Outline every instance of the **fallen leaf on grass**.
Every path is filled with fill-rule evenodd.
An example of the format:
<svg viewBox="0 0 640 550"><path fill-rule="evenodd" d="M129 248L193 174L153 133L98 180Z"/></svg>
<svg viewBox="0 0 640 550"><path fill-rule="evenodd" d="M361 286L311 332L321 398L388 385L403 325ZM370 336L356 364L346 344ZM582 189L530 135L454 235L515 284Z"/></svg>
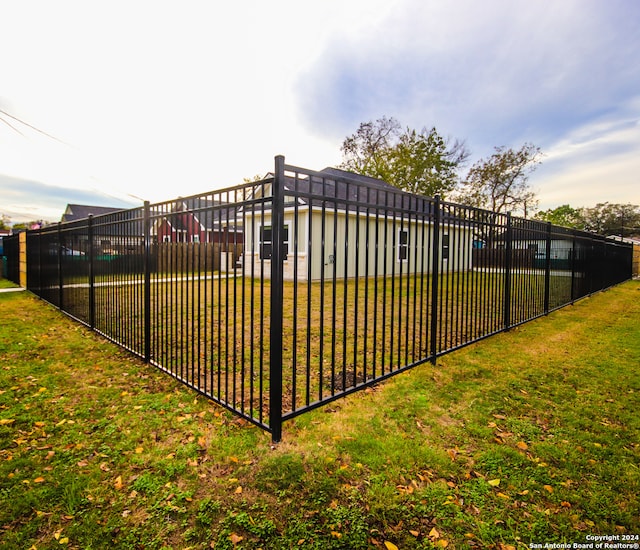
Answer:
<svg viewBox="0 0 640 550"><path fill-rule="evenodd" d="M489 480L488 483L491 486L496 487L500 485L500 479L491 479L493 480Z"/></svg>
<svg viewBox="0 0 640 550"><path fill-rule="evenodd" d="M420 534L419 531L413 530L409 530L410 534L417 538Z"/></svg>
<svg viewBox="0 0 640 550"><path fill-rule="evenodd" d="M528 449L528 445L525 442L521 441L516 444L517 448L518 448L521 450L526 450Z"/></svg>
<svg viewBox="0 0 640 550"><path fill-rule="evenodd" d="M553 493L553 487L549 485L544 485L543 487L547 492L552 493Z"/></svg>
<svg viewBox="0 0 640 550"><path fill-rule="evenodd" d="M123 486L122 478L123 477L119 476L114 480L114 488L119 491L120 490L121 490Z"/></svg>
<svg viewBox="0 0 640 550"><path fill-rule="evenodd" d="M41 477L38 477L33 480L34 483L41 483L45 482L45 478Z"/></svg>
<svg viewBox="0 0 640 550"><path fill-rule="evenodd" d="M9 425L14 423L15 421L15 419L0 419L0 425Z"/></svg>
<svg viewBox="0 0 640 550"><path fill-rule="evenodd" d="M389 541L384 541L385 546L387 549L388 550L398 550L398 547L393 543Z"/></svg>
<svg viewBox="0 0 640 550"><path fill-rule="evenodd" d="M233 545L235 545L242 541L243 539L243 537L238 535L234 533L232 533L229 537L229 538Z"/></svg>
<svg viewBox="0 0 640 550"><path fill-rule="evenodd" d="M238 486L235 491L235 494L241 494L243 490L244 489L240 486Z"/></svg>
<svg viewBox="0 0 640 550"><path fill-rule="evenodd" d="M429 533L428 537L434 540L440 538L440 534L434 526Z"/></svg>

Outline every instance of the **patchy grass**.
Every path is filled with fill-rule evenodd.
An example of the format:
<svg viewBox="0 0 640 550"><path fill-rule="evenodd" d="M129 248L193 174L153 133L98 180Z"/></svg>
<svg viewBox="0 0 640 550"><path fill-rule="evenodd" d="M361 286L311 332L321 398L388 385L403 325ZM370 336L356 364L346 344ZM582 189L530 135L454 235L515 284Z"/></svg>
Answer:
<svg viewBox="0 0 640 550"><path fill-rule="evenodd" d="M284 441L273 448L268 436L100 338L25 292L0 295L0 548L383 548L525 548L531 543L586 542L587 535L631 535L640 533L640 418L640 282L629 282L521 327L450 354L433 367L425 365L285 424Z"/></svg>

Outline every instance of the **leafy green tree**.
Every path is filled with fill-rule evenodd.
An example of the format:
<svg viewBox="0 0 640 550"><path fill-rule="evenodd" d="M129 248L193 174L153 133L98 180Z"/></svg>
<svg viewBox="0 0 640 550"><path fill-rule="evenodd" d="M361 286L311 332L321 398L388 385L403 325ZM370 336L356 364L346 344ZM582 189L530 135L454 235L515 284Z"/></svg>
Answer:
<svg viewBox="0 0 640 550"><path fill-rule="evenodd" d="M518 150L502 147L496 147L494 153L488 158L482 159L472 166L455 199L464 204L486 209L496 213L503 213L510 212L522 214L526 217L537 207L537 199L528 182L529 175L540 163L541 152L539 148L530 143L526 143Z"/></svg>
<svg viewBox="0 0 640 550"><path fill-rule="evenodd" d="M438 194L445 196L454 189L458 181L458 170L468 158L469 153L464 142L456 140L452 143L438 134L436 128L417 130L407 128L403 130L399 122L393 118L384 117L375 121L362 123L354 134L345 138L341 148L343 159L340 167L360 174L381 179L399 188L409 192L431 196Z"/></svg>
<svg viewBox="0 0 640 550"><path fill-rule="evenodd" d="M574 208L567 204L555 208L537 212L534 217L536 219L547 222L551 222L552 224L564 227L578 229L584 229L585 223L582 213L584 209L578 208Z"/></svg>
<svg viewBox="0 0 640 550"><path fill-rule="evenodd" d="M597 204L592 208L581 208L581 214L584 220L584 229L593 232L604 235L614 235L625 237L640 235L640 206L629 204L612 204L606 202Z"/></svg>
<svg viewBox="0 0 640 550"><path fill-rule="evenodd" d="M10 229L9 225L10 221L10 219L7 215L3 214L0 217L0 230L6 230Z"/></svg>

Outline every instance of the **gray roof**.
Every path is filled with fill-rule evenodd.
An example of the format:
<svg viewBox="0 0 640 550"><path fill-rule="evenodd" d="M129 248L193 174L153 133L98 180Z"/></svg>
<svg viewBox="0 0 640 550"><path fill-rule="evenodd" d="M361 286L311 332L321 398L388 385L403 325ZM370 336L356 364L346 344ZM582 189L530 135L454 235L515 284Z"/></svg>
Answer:
<svg viewBox="0 0 640 550"><path fill-rule="evenodd" d="M285 188L290 192L297 195L302 204L311 201L314 206L324 205L335 205L338 209L357 210L363 210L373 207L379 210L397 211L406 210L423 213L433 214L433 204L430 199L408 193L382 180L331 167L328 167L311 175L298 178L287 176L285 180Z"/></svg>
<svg viewBox="0 0 640 550"><path fill-rule="evenodd" d="M124 208L87 205L72 204L68 204L64 213L61 219L62 222L77 221L75 220L86 219L90 215L96 216L120 211Z"/></svg>

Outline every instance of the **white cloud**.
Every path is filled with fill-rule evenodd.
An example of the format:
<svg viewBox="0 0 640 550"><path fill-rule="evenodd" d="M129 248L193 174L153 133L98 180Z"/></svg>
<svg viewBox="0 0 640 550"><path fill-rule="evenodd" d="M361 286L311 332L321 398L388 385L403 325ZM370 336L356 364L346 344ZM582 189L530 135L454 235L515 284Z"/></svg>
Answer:
<svg viewBox="0 0 640 550"><path fill-rule="evenodd" d="M543 164L531 179L532 184L538 187L542 210L568 203L575 207L594 205L599 202L629 203L640 204L640 154L640 96L621 106L620 113L599 118L572 130L546 149Z"/></svg>
<svg viewBox="0 0 640 550"><path fill-rule="evenodd" d="M302 131L295 117L292 81L297 72L321 53L323 45L339 29L357 31L384 15L394 3L375 1L343 3L335 0L307 5L289 0L270 3L254 0L223 4L203 2L112 2L98 6L81 2L26 2L12 5L6 14L0 50L16 52L13 56L0 59L0 70L10 83L0 93L13 101L16 115L72 144L77 150L70 153L30 135L29 141L10 133L2 136L4 142L13 140L14 160L0 163L0 172L27 176L56 184L90 186L94 176L119 193L131 192L155 200L240 183L243 179L272 169L274 154L286 154L293 162L314 164L328 155L331 149L321 137Z"/></svg>

